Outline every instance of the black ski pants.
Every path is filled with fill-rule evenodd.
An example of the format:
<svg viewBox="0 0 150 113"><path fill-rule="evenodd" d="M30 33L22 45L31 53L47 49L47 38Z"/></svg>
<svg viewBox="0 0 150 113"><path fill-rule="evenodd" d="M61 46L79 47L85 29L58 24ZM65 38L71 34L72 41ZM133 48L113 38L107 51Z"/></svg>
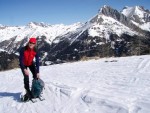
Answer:
<svg viewBox="0 0 150 113"><path fill-rule="evenodd" d="M29 79L29 75L27 75L24 73L24 69L21 68L24 78L24 88L28 91L30 91ZM29 68L33 76L33 79L36 79L37 78L37 74L36 67L34 64L34 63L30 66L25 66L26 69Z"/></svg>

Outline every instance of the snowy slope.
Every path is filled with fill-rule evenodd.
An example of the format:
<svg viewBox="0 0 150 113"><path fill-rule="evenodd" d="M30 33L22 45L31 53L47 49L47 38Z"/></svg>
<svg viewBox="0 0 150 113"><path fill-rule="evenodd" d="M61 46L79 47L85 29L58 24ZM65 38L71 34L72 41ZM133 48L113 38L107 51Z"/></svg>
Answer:
<svg viewBox="0 0 150 113"><path fill-rule="evenodd" d="M106 37L104 38L109 39L109 36L111 33L116 34L119 36L120 36L124 33L128 34L132 36L133 35L138 33L134 31L121 23L114 19L110 17L103 15L98 15L98 18L102 18L103 20L104 21L100 24L95 23L91 25L93 26L89 29L89 35L94 37L95 36Z"/></svg>
<svg viewBox="0 0 150 113"><path fill-rule="evenodd" d="M45 67L41 67L41 78L45 81L46 87L43 94L46 99L45 101L40 101L34 104L30 102L26 103L21 103L19 100L19 96L23 88L23 78L20 69L16 69L8 71L0 72L0 113L150 113L150 69L150 55L146 56L136 56L120 58L106 58L97 60L83 61L78 62L74 63L70 63Z"/></svg>

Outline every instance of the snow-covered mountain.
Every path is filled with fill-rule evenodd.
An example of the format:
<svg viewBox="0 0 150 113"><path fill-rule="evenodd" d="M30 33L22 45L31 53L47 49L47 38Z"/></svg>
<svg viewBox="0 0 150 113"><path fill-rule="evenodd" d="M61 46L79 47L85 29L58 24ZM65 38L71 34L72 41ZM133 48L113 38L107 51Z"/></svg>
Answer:
<svg viewBox="0 0 150 113"><path fill-rule="evenodd" d="M123 42L126 50L125 56L126 55L149 54L150 37L149 10L146 10L142 7L137 6L133 7L125 7L121 12L117 10L105 5L98 12L95 16L90 19L85 23L77 23L70 25L65 25L61 24L57 25L52 25L46 24L42 22L42 23L31 22L25 26L13 26L13 27L1 25L0 30L0 49L2 49L9 52L9 53L13 53L18 54L19 48L25 45L30 37L37 37L38 41L38 46L41 56L41 60L42 60L41 64L43 65L48 64L44 62L51 62L55 63L59 62L64 62L72 60L79 60L85 57L97 56L102 57L109 56L113 56L114 52L114 45L112 45L115 41Z"/></svg>
<svg viewBox="0 0 150 113"><path fill-rule="evenodd" d="M67 25L69 26L61 24L57 25L50 25L42 23L31 22L25 26L21 26L17 27L19 26L7 27L0 27L0 42L7 40L9 40L14 37L15 37L15 42L22 41L24 38L29 37L27 38L32 37L37 37L44 36L46 37L46 41L51 44L52 42L57 36L65 34L69 32L73 32L74 31L81 26L83 25L80 23L76 23L72 25Z"/></svg>
<svg viewBox="0 0 150 113"><path fill-rule="evenodd" d="M136 31L131 29L129 25L130 23L131 25L130 19L129 19L124 15L120 13L120 12L115 9L114 9L109 6L105 6L100 9L98 14L93 18L89 21L92 23L92 26L89 32L90 32L91 36L100 36L108 39L109 41L110 34L118 34L116 35L120 36L124 33L131 35L137 34L137 32ZM92 33L95 32L95 34Z"/></svg>
<svg viewBox="0 0 150 113"><path fill-rule="evenodd" d="M150 31L150 11L147 9L148 10L144 9L145 8L141 6L129 7L128 6L124 7L124 9L122 10L122 14L123 14L129 18L132 19L134 24L139 26L141 28L145 30L146 30Z"/></svg>
<svg viewBox="0 0 150 113"><path fill-rule="evenodd" d="M145 56L137 56L117 58L106 58L94 60L87 61L83 61L72 63L67 63L49 66L44 66L40 67L40 72L41 78L45 83L45 89L43 93L44 101L39 101L35 103L29 102L24 103L20 102L19 97L24 88L23 82L23 78L22 73L20 69L15 69L8 71L0 72L0 113L150 113L150 55ZM32 82L32 77L30 74L30 86Z"/></svg>
<svg viewBox="0 0 150 113"><path fill-rule="evenodd" d="M150 22L150 11L145 9L143 9L145 8L141 6L129 7L127 6L123 8L122 13L126 16L132 19L136 22L141 23Z"/></svg>

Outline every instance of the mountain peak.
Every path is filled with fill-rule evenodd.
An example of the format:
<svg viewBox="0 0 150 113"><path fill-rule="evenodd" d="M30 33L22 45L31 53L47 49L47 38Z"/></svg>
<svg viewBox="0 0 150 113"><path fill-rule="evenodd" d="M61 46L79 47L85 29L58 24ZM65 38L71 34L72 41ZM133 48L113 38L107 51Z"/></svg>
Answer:
<svg viewBox="0 0 150 113"><path fill-rule="evenodd" d="M109 9L109 10L113 10L113 8L109 7L111 6L105 5L99 10L99 13L103 13L103 11Z"/></svg>
<svg viewBox="0 0 150 113"><path fill-rule="evenodd" d="M122 11L121 12L121 13L130 18L136 22L141 23L146 22L150 22L150 11L145 9L143 6L137 6L131 7L125 6L127 7L124 7Z"/></svg>
<svg viewBox="0 0 150 113"><path fill-rule="evenodd" d="M105 15L106 16L111 17L117 20L119 20L123 18L125 18L123 14L122 16L122 13L121 13L115 9L112 8L112 7L105 5L104 5L99 12L99 14Z"/></svg>
<svg viewBox="0 0 150 113"><path fill-rule="evenodd" d="M33 28L38 26L43 27L48 27L50 25L43 23L45 22L39 22L41 23L35 22L30 22L26 25L29 27Z"/></svg>

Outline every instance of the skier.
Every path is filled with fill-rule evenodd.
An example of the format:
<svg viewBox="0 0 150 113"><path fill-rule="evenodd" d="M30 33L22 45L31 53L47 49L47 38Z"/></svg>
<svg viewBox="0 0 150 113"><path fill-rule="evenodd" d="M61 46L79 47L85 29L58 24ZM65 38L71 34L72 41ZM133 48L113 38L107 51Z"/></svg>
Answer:
<svg viewBox="0 0 150 113"><path fill-rule="evenodd" d="M26 90L26 94L24 96L24 101L26 101L32 99L32 97L33 97L30 89L29 80L29 73L28 68L29 68L33 76L33 79L38 79L40 78L39 71L39 57L36 46L36 38L33 37L29 39L29 41L26 46L21 48L20 53L19 59L20 67L24 77L24 87ZM35 58L35 63L33 59Z"/></svg>

